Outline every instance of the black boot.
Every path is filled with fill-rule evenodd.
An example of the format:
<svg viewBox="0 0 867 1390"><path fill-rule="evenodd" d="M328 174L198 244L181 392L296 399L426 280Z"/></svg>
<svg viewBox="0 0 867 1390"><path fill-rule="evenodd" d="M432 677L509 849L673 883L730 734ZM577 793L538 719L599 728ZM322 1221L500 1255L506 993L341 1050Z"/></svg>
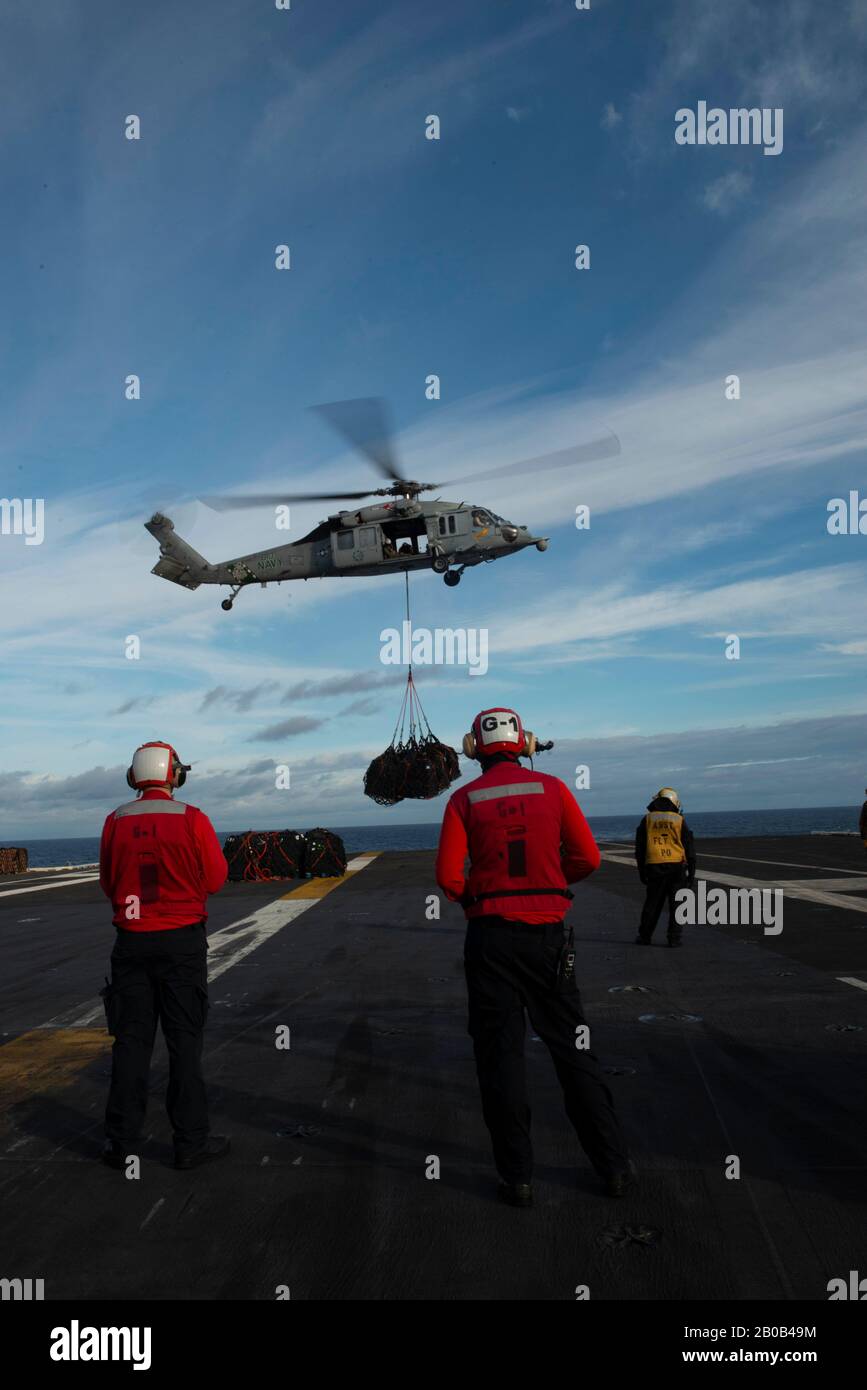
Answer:
<svg viewBox="0 0 867 1390"><path fill-rule="evenodd" d="M217 1160L227 1155L230 1150L230 1140L226 1136L210 1135L201 1148L190 1152L179 1152L176 1149L174 1166L178 1169L187 1170Z"/></svg>
<svg viewBox="0 0 867 1390"><path fill-rule="evenodd" d="M532 1188L530 1183L515 1182L499 1179L497 1193L499 1200L516 1207L525 1208L531 1207L533 1202Z"/></svg>
<svg viewBox="0 0 867 1390"><path fill-rule="evenodd" d="M112 1139L106 1139L101 1154L101 1161L109 1167L122 1171L125 1167L127 1152L127 1147L119 1141Z"/></svg>
<svg viewBox="0 0 867 1390"><path fill-rule="evenodd" d="M639 944L648 946L651 945L651 941L639 934L635 939L634 944Z"/></svg>

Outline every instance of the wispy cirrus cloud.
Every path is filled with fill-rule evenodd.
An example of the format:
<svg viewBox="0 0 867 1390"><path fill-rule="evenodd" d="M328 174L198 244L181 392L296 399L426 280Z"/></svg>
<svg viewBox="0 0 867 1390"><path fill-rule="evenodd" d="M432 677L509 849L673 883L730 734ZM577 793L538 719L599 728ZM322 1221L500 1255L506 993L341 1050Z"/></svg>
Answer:
<svg viewBox="0 0 867 1390"><path fill-rule="evenodd" d="M547 602L545 624L540 624L536 602L519 611L512 611L505 621L493 613L487 615L492 655L550 647L562 649L600 641L669 630L691 630L720 643L731 632L743 638L803 637L817 640L825 637L832 621L843 626L859 624L864 599L860 588L861 566L851 563L734 582L705 589L683 584L667 584L636 593L624 591L613 585L589 589L577 597L564 593Z"/></svg>
<svg viewBox="0 0 867 1390"><path fill-rule="evenodd" d="M647 79L630 94L627 104L628 125L633 148L645 158L664 158L674 152L673 127L675 108L693 102L696 93L715 105L785 107L787 123L795 117L802 123L800 135L830 111L850 108L862 92L863 68L867 44L867 28L862 0L851 0L836 7L833 16L808 0L792 0L784 6L770 6L759 0L730 0L723 6L712 0L674 0L660 12L649 44L654 54ZM670 142L658 139L663 127L671 133Z"/></svg>
<svg viewBox="0 0 867 1390"><path fill-rule="evenodd" d="M108 711L109 716L117 716L126 714L138 709L142 709L147 707L153 703L154 696L138 696L126 700L119 705L116 709Z"/></svg>
<svg viewBox="0 0 867 1390"><path fill-rule="evenodd" d="M753 183L752 176L737 168L707 183L702 196L703 205L710 211L726 216L748 195Z"/></svg>
<svg viewBox="0 0 867 1390"><path fill-rule="evenodd" d="M324 721L308 716L296 716L268 726L248 736L245 742L258 742L282 740L288 738L293 738L320 728Z"/></svg>

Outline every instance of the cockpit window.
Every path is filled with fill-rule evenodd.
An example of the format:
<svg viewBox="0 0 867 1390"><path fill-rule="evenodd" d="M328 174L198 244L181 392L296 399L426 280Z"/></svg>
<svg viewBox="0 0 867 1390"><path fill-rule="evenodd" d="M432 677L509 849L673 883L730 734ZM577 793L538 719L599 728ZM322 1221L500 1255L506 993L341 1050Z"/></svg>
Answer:
<svg viewBox="0 0 867 1390"><path fill-rule="evenodd" d="M473 509L472 516L473 525L476 527L483 527L491 524L493 519L492 514L482 508Z"/></svg>

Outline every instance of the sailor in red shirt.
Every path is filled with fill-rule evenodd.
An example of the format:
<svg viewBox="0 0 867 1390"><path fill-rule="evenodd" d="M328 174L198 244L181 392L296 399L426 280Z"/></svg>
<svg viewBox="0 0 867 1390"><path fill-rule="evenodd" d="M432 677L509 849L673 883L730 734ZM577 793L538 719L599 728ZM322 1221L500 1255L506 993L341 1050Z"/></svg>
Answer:
<svg viewBox="0 0 867 1390"><path fill-rule="evenodd" d="M127 783L139 792L138 798L117 808L105 820L100 847L100 886L112 903L117 939L111 958L111 981L103 992L109 1032L114 1035L111 1084L106 1113L106 1141L102 1157L109 1166L121 1168L139 1137L145 1116L149 1071L158 1020L162 1027L169 1055L170 1078L165 1101L173 1131L176 1167L189 1168L225 1155L230 1147L226 1137L209 1135L207 1101L201 1065L203 1034L208 1006L207 979L206 900L226 883L227 865L209 818L197 808L174 800L173 791L184 783L189 766L181 763L172 745L156 742L140 746L127 773Z"/></svg>
<svg viewBox="0 0 867 1390"><path fill-rule="evenodd" d="M481 762L483 775L452 794L445 812L436 864L436 881L450 899L463 905L468 921L464 964L469 998L469 1031L473 1039L484 1117L491 1135L501 1199L521 1207L532 1204L532 1152L524 1057L525 1011L553 1057L570 1121L610 1196L621 1196L633 1182L634 1170L596 1056L580 1044L586 1026L574 977L572 931L567 933L563 921L573 895L567 885L584 879L600 865L600 854L585 818L567 786L557 778L521 767L519 757L533 757L537 741L513 710L498 708L481 711L463 742L464 754Z"/></svg>

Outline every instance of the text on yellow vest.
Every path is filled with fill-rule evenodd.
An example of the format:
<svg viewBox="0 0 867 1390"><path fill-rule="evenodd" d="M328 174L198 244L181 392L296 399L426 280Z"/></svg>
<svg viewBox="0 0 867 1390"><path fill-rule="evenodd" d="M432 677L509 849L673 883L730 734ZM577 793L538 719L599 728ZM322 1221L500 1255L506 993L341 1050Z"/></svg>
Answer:
<svg viewBox="0 0 867 1390"><path fill-rule="evenodd" d="M681 836L683 817L673 812L656 811L648 813L645 818L647 838L645 859L648 864L680 863L685 862L686 856Z"/></svg>

